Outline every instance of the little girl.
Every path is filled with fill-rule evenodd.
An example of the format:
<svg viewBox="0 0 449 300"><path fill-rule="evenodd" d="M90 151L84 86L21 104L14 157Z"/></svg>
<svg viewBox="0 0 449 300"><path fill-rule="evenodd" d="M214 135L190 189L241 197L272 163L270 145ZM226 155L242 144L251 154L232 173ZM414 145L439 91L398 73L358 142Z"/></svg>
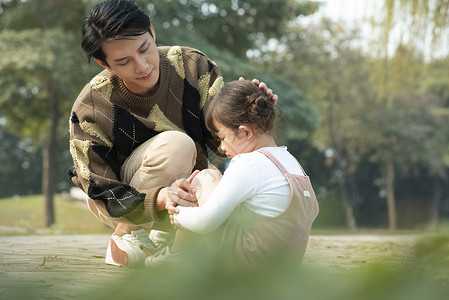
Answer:
<svg viewBox="0 0 449 300"><path fill-rule="evenodd" d="M172 221L176 227L199 233L212 233L219 236L218 246L226 251L232 262L253 267L286 255L293 255L300 260L304 254L312 224L318 213L318 204L310 181L299 163L287 150L285 146L278 147L271 132L275 118L275 100L250 81L240 80L226 83L221 91L205 110L207 128L221 139L221 148L231 160L222 177L219 171L209 169L193 173L188 180L191 184L198 200L199 207L189 207L177 206L172 215ZM154 257L150 257L146 259L148 265Z"/></svg>

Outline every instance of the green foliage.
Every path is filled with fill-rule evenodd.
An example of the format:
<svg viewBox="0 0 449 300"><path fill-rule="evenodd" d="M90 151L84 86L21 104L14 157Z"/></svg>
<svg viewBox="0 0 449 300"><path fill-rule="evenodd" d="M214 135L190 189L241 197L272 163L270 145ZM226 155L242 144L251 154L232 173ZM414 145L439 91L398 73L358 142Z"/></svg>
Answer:
<svg viewBox="0 0 449 300"><path fill-rule="evenodd" d="M448 142L447 111L447 64L443 58L440 63L427 64L421 48L405 44L398 45L394 57L376 56L370 47L368 54L359 47L358 43L361 39L358 30L345 27L341 24L323 20L319 23L292 22L283 36L279 38L282 47L264 52L254 60L259 63L265 63L274 74L281 74L294 83L295 89L306 95L318 113L322 122L310 140L316 148L323 152L331 148L333 156L325 160L326 165L334 168L334 174L326 181L319 181L319 188L328 189L337 186L333 183L345 178L340 186L348 195L353 205L357 206L360 202L375 201L385 201L376 194L383 189L385 175L381 172L365 173L370 171L367 167L366 158L370 157L379 171L387 161L394 161L397 171L407 174L419 168L425 168L433 176L447 178L447 146ZM319 161L312 158L315 167L323 169ZM382 221L381 210L375 216ZM371 218L362 215L363 219ZM428 197L421 201L428 201Z"/></svg>
<svg viewBox="0 0 449 300"><path fill-rule="evenodd" d="M276 134L277 139L281 140L285 140L285 142L301 141L309 137L311 133L319 127L321 121L320 117L305 94L294 90L293 86L288 81L288 79L268 75L254 76L267 84L279 97L277 104L279 112Z"/></svg>
<svg viewBox="0 0 449 300"><path fill-rule="evenodd" d="M277 38L282 32L285 24L300 15L310 14L319 6L312 2L301 2L289 0L266 0L262 1L250 0L225 1L211 0L185 0L183 1L153 1L147 6L156 26L156 33L163 28L173 31L194 32L200 38L220 49L226 49L238 57L243 58L247 50L254 47L254 43L259 34L268 38L272 37ZM181 40L174 40L178 44Z"/></svg>
<svg viewBox="0 0 449 300"><path fill-rule="evenodd" d="M64 115L68 117L69 105L76 96L76 92L80 87L80 79L75 80L83 70L80 66L80 60L81 52L76 50L77 38L72 34L64 32L58 29L45 30L37 29L30 29L21 31L3 30L0 34L0 51L4 54L0 58L0 71L3 75L0 80L0 88L3 92L0 97L1 114L7 117L6 127L22 136L30 138L38 144L47 134L49 123L49 99L51 91L56 91L60 96L59 101L65 110Z"/></svg>
<svg viewBox="0 0 449 300"><path fill-rule="evenodd" d="M81 1L75 0L66 0L62 1L58 0L27 0L29 1L17 0L13 1L7 0L3 5L5 9L1 14L0 26L6 28L19 31L24 29L35 28L48 29L53 28L57 28L65 32L69 31L73 33L79 34L81 26L80 22L85 13L85 8Z"/></svg>
<svg viewBox="0 0 449 300"><path fill-rule="evenodd" d="M324 192L320 190L316 190L317 196L317 200L319 198L320 208L319 214L313 224L313 228L345 228L345 223L342 205L342 201L338 194L337 196L334 191ZM322 181L312 181L313 184L315 182L318 183ZM312 179L314 178L311 173L309 175Z"/></svg>
<svg viewBox="0 0 449 300"><path fill-rule="evenodd" d="M316 10L318 6L315 2L300 2L288 0L264 1L220 1L216 0L210 1L154 1L150 4L139 2L143 7L147 9L156 31L158 45L184 45L199 49L218 64L226 81L234 80L241 76L248 77L250 73L257 77L267 72L252 63L246 58L246 51L252 48L259 47L257 41L261 39L276 38L282 33L285 24L300 15L309 14Z"/></svg>
<svg viewBox="0 0 449 300"><path fill-rule="evenodd" d="M444 47L444 43L445 39L443 33L448 28L448 21L447 17L449 10L449 1L445 0L437 0L433 1L421 0L403 0L399 1L389 0L385 0L384 8L385 12L384 18L381 24L382 33L384 37L382 40L382 46L386 47L386 43L388 43L391 33L395 28L397 33L399 33L400 37L407 41L410 48L424 50L422 43L428 36L431 32L433 50L439 47ZM429 54L433 57L433 52ZM407 20L405 24L403 20Z"/></svg>
<svg viewBox="0 0 449 300"><path fill-rule="evenodd" d="M86 9L82 2L71 0L66 1L52 0L39 1L31 0L29 1L11 1L5 2L0 21L0 50L2 54L0 58L0 88L2 92L0 99L1 115L7 117L6 127L20 136L30 138L34 141L36 145L40 145L48 132L50 104L49 98L56 95L62 118L67 120L71 105L85 82L89 80L94 71L88 68L79 44L80 28ZM67 130L61 128L59 135L67 137Z"/></svg>
<svg viewBox="0 0 449 300"><path fill-rule="evenodd" d="M0 191L0 198L5 197L12 196L20 192L22 195L40 193L41 186L39 181L34 179L41 177L41 152L32 146L29 140L21 140L17 137L7 132L0 125L0 163L1 167L0 178L0 186L2 187Z"/></svg>
<svg viewBox="0 0 449 300"><path fill-rule="evenodd" d="M377 103L371 107L371 114L367 115L365 121L360 129L364 131L374 128L376 130L371 130L370 138L365 141L367 148L373 152L372 157L375 161L382 162L392 160L401 169L406 169L411 166L418 163L424 165L429 168L431 172L442 177L446 177L444 165L442 162L442 158L446 149L443 141L447 139L445 126L443 125L447 124L447 116L442 115L438 116L433 112L440 107L438 98L431 94L414 94L395 98L391 105L387 106L383 103Z"/></svg>
<svg viewBox="0 0 449 300"><path fill-rule="evenodd" d="M432 270L432 272L438 273L443 272L449 270L449 233L448 229L447 224L440 227L437 232L433 234L422 239L417 245L415 251L417 259L424 265L425 265ZM444 278L448 284L449 279L447 276Z"/></svg>

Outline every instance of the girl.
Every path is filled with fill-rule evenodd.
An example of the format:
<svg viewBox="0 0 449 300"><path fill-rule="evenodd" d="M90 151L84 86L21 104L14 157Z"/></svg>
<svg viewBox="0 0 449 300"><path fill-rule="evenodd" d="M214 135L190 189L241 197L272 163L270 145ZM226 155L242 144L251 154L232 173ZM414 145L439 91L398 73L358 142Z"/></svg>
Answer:
<svg viewBox="0 0 449 300"><path fill-rule="evenodd" d="M275 118L275 100L250 81L240 80L226 83L221 91L210 104L205 111L206 124L209 130L217 135L221 141L221 148L231 160L222 177L219 171L209 169L195 172L186 180L191 184L189 192L195 193L200 207L188 207L178 206L171 211L172 221L176 227L198 233L213 233L217 236L220 249L224 249L232 262L253 267L280 257L293 254L296 258L301 259L305 251L312 223L318 214L318 203L309 179L298 162L287 150L285 146L278 147L271 132ZM161 257L174 252L174 246L146 259L147 265Z"/></svg>

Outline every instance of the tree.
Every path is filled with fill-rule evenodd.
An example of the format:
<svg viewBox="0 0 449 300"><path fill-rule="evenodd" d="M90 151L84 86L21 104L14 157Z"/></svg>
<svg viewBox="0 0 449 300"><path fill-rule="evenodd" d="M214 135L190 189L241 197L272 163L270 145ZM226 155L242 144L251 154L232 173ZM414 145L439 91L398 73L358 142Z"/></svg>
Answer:
<svg viewBox="0 0 449 300"><path fill-rule="evenodd" d="M339 190L347 228L352 231L358 229L352 205L359 197L353 176L361 156L359 150L360 144L354 139L361 120L359 116L360 106L364 103L367 93L369 73L364 57L361 51L353 46L353 42L357 35L357 31L347 30L337 24L324 20L319 25L310 24L304 25L299 22L292 23L285 35L280 38L281 50L270 52L262 56L269 59L267 63L274 73L282 74L292 82L296 83L295 87L309 98L314 107L319 113L321 121L320 127L315 131L311 141L319 151L326 154L328 165L334 169L334 178Z"/></svg>
<svg viewBox="0 0 449 300"><path fill-rule="evenodd" d="M0 185L2 188L0 191L0 198L13 196L18 194L18 190L22 194L34 194L40 191L39 181L36 182L35 178L40 178L42 174L40 167L42 163L41 159L42 157L41 151L33 147L30 140L21 140L16 136L4 130L2 123L0 120L0 164L2 167L0 174Z"/></svg>
<svg viewBox="0 0 449 300"><path fill-rule="evenodd" d="M175 1L157 0L150 3L138 1L143 7L147 8L156 31L158 45L185 45L199 49L205 53L219 65L226 81L235 79L241 76L259 76L266 73L265 69L262 69L248 61L247 51L261 47L260 41L280 36L287 23L298 16L313 13L319 5L312 1L276 0L241 0L229 1L207 0L189 0Z"/></svg>
<svg viewBox="0 0 449 300"><path fill-rule="evenodd" d="M157 0L152 2L148 7L154 22L159 27L157 31L161 32L164 42L169 39L176 43L183 42L182 38L171 39L170 34L164 35L165 32L172 33L178 28L184 33L189 32L195 32L197 37L220 49L226 49L238 57L244 58L247 50L254 48L259 36L263 36L268 39L279 37L284 29L285 24L301 15L310 14L318 8L318 4L311 1L275 0L236 0L232 1L204 0L164 1Z"/></svg>
<svg viewBox="0 0 449 300"><path fill-rule="evenodd" d="M439 212L440 204L444 196L443 191L448 182L447 170L449 166L449 128L447 120L449 116L449 56L445 57L446 58L434 60L429 67L432 71L425 86L427 91L437 96L440 100L438 107L433 107L433 113L443 121L438 124L438 130L434 134L439 135L434 138L439 140L440 142L435 150L436 152L432 160L428 164L434 177L434 191L433 195L430 220L428 226L433 229L437 226L439 219ZM443 166L443 172L441 172L441 166Z"/></svg>
<svg viewBox="0 0 449 300"><path fill-rule="evenodd" d="M371 113L364 115L364 121L359 130L365 133L364 143L371 160L383 167L384 175L383 184L385 188L388 211L389 228L393 230L397 229L397 219L395 193L396 187L395 181L397 170L408 172L418 165L425 166L440 174L444 174L444 167L436 161L441 157L442 133L440 129L445 117L434 114L440 103L439 98L429 93L421 94L411 93L396 97L390 106L386 106L380 102L372 102L369 108Z"/></svg>
<svg viewBox="0 0 449 300"><path fill-rule="evenodd" d="M6 118L5 127L25 138L30 138L37 147L43 146L42 188L46 201L46 226L50 226L55 222L53 202L53 196L55 189L55 180L54 176L56 152L55 152L58 136L67 136L66 126L59 126L61 118L67 119L70 107L86 78L85 74L89 73L87 68L83 67L82 59L83 55L80 49L78 36L81 16L84 12L84 8L79 1L65 1L47 0L44 4L40 1L22 1L15 6L4 10L1 23L3 29L0 33L0 71L2 75L0 79L0 88L2 92L0 96L1 115Z"/></svg>
<svg viewBox="0 0 449 300"><path fill-rule="evenodd" d="M447 56L447 51L442 51L448 28L447 15L449 11L449 1L444 0L424 1L402 1L386 0L384 8L384 19L373 26L381 29L380 43L373 47L378 52L372 52L373 56L377 57L377 63L373 66L374 70L372 80L373 85L377 87L377 97L379 102L384 104L384 112L390 112L393 107L398 107L398 115L389 123L390 128L389 133L394 132L394 140L403 144L399 159L396 155L385 160L386 156L383 156L389 189L387 193L389 206L393 210L394 200L394 176L396 168L401 168L417 160L428 169L435 177L435 187L432 214L434 227L436 223L438 202L441 197L441 180L447 181L447 176L444 170L448 165L446 160L448 149L443 146L447 140L448 127L444 121L448 117L447 104L447 95L443 92L445 87L440 84L435 91L435 79L445 78L447 74L432 61L442 55ZM404 106L398 105L394 102L424 110L418 115L413 117L400 112L404 110ZM400 131L392 124L402 117L412 124ZM396 228L396 218L390 212L390 228ZM396 44L395 51L391 54L388 50L392 44ZM436 126L430 130L425 131L428 126ZM411 144L415 153L409 153ZM404 152L409 160L404 161ZM427 104L423 108L419 102ZM415 132L409 132L412 127Z"/></svg>

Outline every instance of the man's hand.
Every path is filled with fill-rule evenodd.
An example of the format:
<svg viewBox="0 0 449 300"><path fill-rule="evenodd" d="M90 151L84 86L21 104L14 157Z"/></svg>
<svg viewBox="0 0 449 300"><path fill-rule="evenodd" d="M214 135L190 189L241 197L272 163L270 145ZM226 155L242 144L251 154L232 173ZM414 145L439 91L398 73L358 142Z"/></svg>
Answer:
<svg viewBox="0 0 449 300"><path fill-rule="evenodd" d="M179 205L191 207L198 206L196 195L196 188L191 185L191 179L189 178L187 179L179 179L174 182L172 186L168 187L165 209L170 213L179 213L179 210L175 207Z"/></svg>

